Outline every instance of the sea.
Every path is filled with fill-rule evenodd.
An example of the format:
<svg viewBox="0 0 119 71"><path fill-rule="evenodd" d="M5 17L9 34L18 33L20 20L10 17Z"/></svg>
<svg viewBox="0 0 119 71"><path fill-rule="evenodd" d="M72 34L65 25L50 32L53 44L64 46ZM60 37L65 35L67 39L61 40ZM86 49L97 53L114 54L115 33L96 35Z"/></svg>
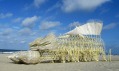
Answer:
<svg viewBox="0 0 119 71"><path fill-rule="evenodd" d="M0 54L9 54L20 51L28 51L26 50L21 50L9 49L0 49ZM119 51L115 51L113 50L111 54L114 55L119 55ZM106 51L106 55L108 55L110 53Z"/></svg>
<svg viewBox="0 0 119 71"><path fill-rule="evenodd" d="M20 51L28 51L26 50L20 50L8 49L0 49L0 54L9 54Z"/></svg>

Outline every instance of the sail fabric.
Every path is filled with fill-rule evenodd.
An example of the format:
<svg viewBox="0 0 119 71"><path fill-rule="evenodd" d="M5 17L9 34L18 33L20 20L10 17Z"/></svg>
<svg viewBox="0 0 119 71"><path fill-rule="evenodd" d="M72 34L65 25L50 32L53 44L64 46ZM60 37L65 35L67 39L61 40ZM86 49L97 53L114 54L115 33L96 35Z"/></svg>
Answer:
<svg viewBox="0 0 119 71"><path fill-rule="evenodd" d="M100 35L101 33L103 24L98 22L92 22L85 24L81 26L77 27L70 31L65 34L74 35L78 34L81 35Z"/></svg>
<svg viewBox="0 0 119 71"><path fill-rule="evenodd" d="M76 27L76 28L66 33L68 35L78 35L82 37L83 37L83 36L79 28L80 27Z"/></svg>

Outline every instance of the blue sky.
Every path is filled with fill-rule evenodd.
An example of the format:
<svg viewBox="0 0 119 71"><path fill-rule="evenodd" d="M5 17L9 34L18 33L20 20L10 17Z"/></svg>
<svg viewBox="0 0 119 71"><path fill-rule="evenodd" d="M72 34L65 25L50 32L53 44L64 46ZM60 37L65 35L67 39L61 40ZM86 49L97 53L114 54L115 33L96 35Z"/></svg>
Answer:
<svg viewBox="0 0 119 71"><path fill-rule="evenodd" d="M55 33L57 35L62 34L72 29L77 25L80 24L80 25L84 24L90 20L98 20L103 22L103 30L101 35L104 40L106 44L106 48L112 48L115 52L115 49L119 49L119 39L118 41L119 35L119 11L119 0L0 0L0 49L27 49L29 48L28 43L32 41L38 37L42 37L51 32Z"/></svg>

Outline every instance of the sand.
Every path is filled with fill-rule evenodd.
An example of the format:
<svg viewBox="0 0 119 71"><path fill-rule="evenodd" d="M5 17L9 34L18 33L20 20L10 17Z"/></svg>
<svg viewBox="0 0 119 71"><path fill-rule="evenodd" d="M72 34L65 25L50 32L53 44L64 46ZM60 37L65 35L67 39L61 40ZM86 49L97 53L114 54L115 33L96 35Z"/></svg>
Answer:
<svg viewBox="0 0 119 71"><path fill-rule="evenodd" d="M14 64L11 60L7 59L8 54L0 54L0 71L119 71L119 56L112 56L112 60L113 60L115 61L107 62L109 61L105 62L100 61L98 62L86 62L72 63L41 63L34 65L17 64Z"/></svg>

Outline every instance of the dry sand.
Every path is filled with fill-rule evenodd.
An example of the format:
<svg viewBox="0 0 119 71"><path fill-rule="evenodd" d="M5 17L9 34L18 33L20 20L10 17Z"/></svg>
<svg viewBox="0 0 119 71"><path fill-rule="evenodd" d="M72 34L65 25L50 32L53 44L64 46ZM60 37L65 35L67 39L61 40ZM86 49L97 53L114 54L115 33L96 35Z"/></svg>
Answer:
<svg viewBox="0 0 119 71"><path fill-rule="evenodd" d="M100 62L102 61L96 62L86 62L72 63L41 63L34 65L17 64L14 64L11 60L7 59L8 54L0 54L0 71L119 71L119 56L112 56L113 59L111 59L116 61L106 62Z"/></svg>

